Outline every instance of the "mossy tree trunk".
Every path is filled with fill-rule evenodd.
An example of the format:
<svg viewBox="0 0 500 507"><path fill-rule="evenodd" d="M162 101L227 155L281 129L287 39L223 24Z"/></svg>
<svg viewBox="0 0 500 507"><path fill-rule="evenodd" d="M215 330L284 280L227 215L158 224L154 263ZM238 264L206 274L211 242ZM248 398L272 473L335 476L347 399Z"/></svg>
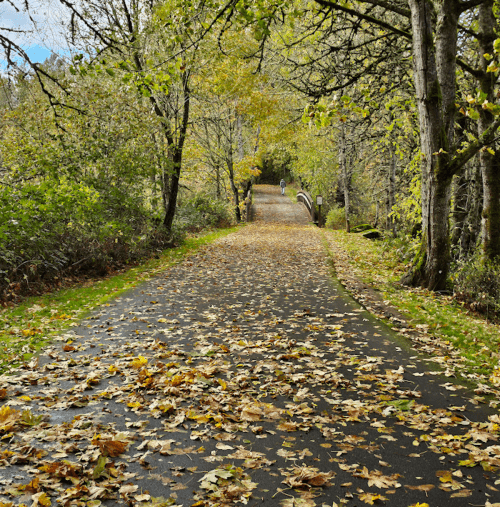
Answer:
<svg viewBox="0 0 500 507"><path fill-rule="evenodd" d="M464 233L464 229L468 214L469 203L471 199L469 183L467 179L469 172L467 167L463 167L455 177L452 186L453 203L452 218L451 245L453 251L458 251L461 238Z"/></svg>
<svg viewBox="0 0 500 507"><path fill-rule="evenodd" d="M482 232L481 230L483 252L485 257L491 260L500 258L500 155L497 151L494 140L489 147L481 150L479 155L482 174L483 190ZM493 12L493 0L487 0L479 6L479 25L482 36L480 40L480 55L494 54L494 42L497 36L498 22ZM497 79L494 72L488 72L488 60L481 55L481 70L479 80L479 87L489 104L495 102L495 85ZM483 134L495 120L493 114L486 108L481 108L479 122L479 135Z"/></svg>
<svg viewBox="0 0 500 507"><path fill-rule="evenodd" d="M459 2L455 0L445 0L434 4L429 0L410 0L413 39L414 77L419 115L422 157L422 245L410 271L403 279L404 283L421 286L434 290L445 290L448 273L450 254L449 221L452 174L458 170L449 151L452 149L455 112L455 82L458 23L460 13Z"/></svg>
<svg viewBox="0 0 500 507"><path fill-rule="evenodd" d="M478 238L480 234L482 207L482 186L481 171L478 163L475 162L466 168L467 180L469 189L467 193L468 195L466 210L466 217L462 229L459 242L459 255L462 259L467 257L475 249Z"/></svg>

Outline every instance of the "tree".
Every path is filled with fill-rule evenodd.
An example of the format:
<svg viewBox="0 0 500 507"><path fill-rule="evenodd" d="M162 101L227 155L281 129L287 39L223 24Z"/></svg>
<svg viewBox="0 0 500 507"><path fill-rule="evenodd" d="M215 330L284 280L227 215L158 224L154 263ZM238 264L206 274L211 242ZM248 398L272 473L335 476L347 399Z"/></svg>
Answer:
<svg viewBox="0 0 500 507"><path fill-rule="evenodd" d="M67 31L68 41L73 50L80 49L80 54L75 57L74 73L84 75L89 72L120 74L124 80L135 85L139 93L147 97L154 112L160 121L164 140L167 147L167 159L161 179L164 210L163 225L167 230L171 230L176 208L183 154L188 129L191 98L190 80L202 38L223 15L228 5L202 0L197 2L149 0L123 0L119 2L108 0L77 3L66 0L58 0L68 14ZM14 39L11 33L0 29L0 42L11 66L16 67L14 53L28 63L51 104L57 120L62 113L61 109L71 107L66 99L71 95L71 88L68 83L46 71L42 66L31 61L21 44ZM21 7L29 13L32 4L26 0Z"/></svg>
<svg viewBox="0 0 500 507"><path fill-rule="evenodd" d="M389 34L395 34L404 40L411 40L414 65L413 73L419 117L422 158L422 190L421 195L422 217L422 239L421 248L408 275L403 278L405 282L412 285L419 285L435 290L445 290L450 260L449 220L442 218L449 216L451 184L453 177L463 165L484 147L493 142L499 123L494 97L490 96L487 109L490 114L482 114L486 121L477 138L465 147L457 146L454 137L457 62L467 72L477 75L477 70L457 58L460 16L479 5L488 15L489 22L484 21L482 29L485 36L493 14L493 2L474 0L465 2L457 0L409 0L409 10L404 3L396 1L370 0L359 0L348 5L331 0L315 0L326 15L332 16L340 12L358 20L361 25L377 26L386 33L381 33L381 44L390 40ZM399 21L390 23L384 20L388 12ZM497 215L490 211L483 218L489 220ZM405 25L410 20L412 30L406 30ZM492 229L485 224L483 231ZM492 44L491 35L487 39ZM492 186L485 180L486 186ZM485 103L484 98L479 106Z"/></svg>
<svg viewBox="0 0 500 507"><path fill-rule="evenodd" d="M253 62L239 59L245 52L255 42L243 33L227 33L224 41L218 40L219 47L224 45L224 56L214 51L206 53L203 69L196 78L196 96L197 112L193 118L193 128L194 140L204 153L204 159L218 176L221 169L225 171L232 195L236 219L241 220L240 199L240 191L245 195L254 177L259 175L259 152L265 145L264 141L272 123L272 116L277 114L277 105L265 74L254 72Z"/></svg>

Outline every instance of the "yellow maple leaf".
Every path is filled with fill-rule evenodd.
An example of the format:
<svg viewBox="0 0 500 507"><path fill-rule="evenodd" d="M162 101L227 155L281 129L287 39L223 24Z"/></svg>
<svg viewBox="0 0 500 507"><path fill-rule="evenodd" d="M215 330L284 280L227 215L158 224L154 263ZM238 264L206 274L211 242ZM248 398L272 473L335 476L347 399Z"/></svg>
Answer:
<svg viewBox="0 0 500 507"><path fill-rule="evenodd" d="M43 492L42 492L32 495L33 504L33 507L35 507L39 505L43 507L50 507L51 505L51 501L49 497Z"/></svg>
<svg viewBox="0 0 500 507"><path fill-rule="evenodd" d="M451 482L454 480L451 471L438 471L437 473L436 471L436 476L439 477L440 482L446 483Z"/></svg>
<svg viewBox="0 0 500 507"><path fill-rule="evenodd" d="M359 496L359 499L370 505L374 505L377 500L379 500L384 501L388 499L380 494L364 493Z"/></svg>
<svg viewBox="0 0 500 507"><path fill-rule="evenodd" d="M0 430L9 430L21 417L21 412L17 410L13 409L7 405L3 405L0 409Z"/></svg>
<svg viewBox="0 0 500 507"><path fill-rule="evenodd" d="M140 369L141 368L148 363L148 359L142 356L137 357L139 358L134 359L131 363L131 367L136 369Z"/></svg>

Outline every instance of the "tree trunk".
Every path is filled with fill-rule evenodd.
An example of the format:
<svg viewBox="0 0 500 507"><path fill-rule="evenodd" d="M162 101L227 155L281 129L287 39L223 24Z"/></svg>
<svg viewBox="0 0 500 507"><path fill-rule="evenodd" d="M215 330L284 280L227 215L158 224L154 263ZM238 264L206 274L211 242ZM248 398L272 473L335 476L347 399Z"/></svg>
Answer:
<svg viewBox="0 0 500 507"><path fill-rule="evenodd" d="M393 207L395 203L395 196L396 174L396 153L394 147L391 145L389 152L390 159L389 164L388 186L387 207L387 217L386 226L387 230L391 230L394 236L396 234L395 221L393 216L391 215Z"/></svg>
<svg viewBox="0 0 500 507"><path fill-rule="evenodd" d="M346 142L345 129L344 124L341 124L340 136L339 159L341 170L343 182L344 204L346 227L346 231L350 233L350 197L349 188L350 184L348 172L347 168L346 147Z"/></svg>
<svg viewBox="0 0 500 507"><path fill-rule="evenodd" d="M495 141L490 145L493 153L484 148L480 152L480 161L483 184L483 204L481 233L483 253L486 258L492 260L500 257L500 155L495 148ZM480 55L494 54L494 42L496 38L497 21L493 11L493 0L487 0L479 6L480 48ZM496 76L494 72L487 72L488 62L485 58L481 56L481 76L479 80L479 87L489 103L496 102L495 91ZM489 110L481 108L479 122L479 135L483 134L492 124L495 118Z"/></svg>
<svg viewBox="0 0 500 507"><path fill-rule="evenodd" d="M238 149L238 161L242 161L244 157L244 152L243 131L242 118L241 114L237 113L236 112L237 117L236 126L237 141Z"/></svg>
<svg viewBox="0 0 500 507"><path fill-rule="evenodd" d="M235 216L237 221L240 222L241 220L241 212L239 204L240 204L239 199L239 192L237 187L234 181L234 169L232 157L227 161L228 170L230 185L233 195L234 202Z"/></svg>
<svg viewBox="0 0 500 507"><path fill-rule="evenodd" d="M165 214L163 224L167 231L171 232L176 210L180 176L182 165L183 150L186 137L189 118L190 106L189 73L185 72L182 77L182 117L180 122L179 131L176 137L172 131L168 120L164 118L163 125L165 136L167 140L168 152L171 163L167 169L169 174L165 175L168 185L164 185L163 192L163 199Z"/></svg>
<svg viewBox="0 0 500 507"><path fill-rule="evenodd" d="M432 290L445 290L450 257L449 227L450 195L453 172L458 169L453 166L450 151L452 147L455 111L456 63L459 6L457 0L445 0L433 3L429 0L409 0L411 15L413 42L414 76L419 116L421 143L421 149L423 153L422 172L422 241L421 248L410 271L403 279L403 283L423 286ZM435 37L433 30L433 11L435 7L436 12Z"/></svg>
<svg viewBox="0 0 500 507"><path fill-rule="evenodd" d="M171 163L167 165L164 176L163 195L163 200L165 215L164 214L163 226L168 230L166 231L171 232L173 221L175 216L177 199L178 195L180 174L182 161L182 153L178 153L176 150L171 159Z"/></svg>
<svg viewBox="0 0 500 507"><path fill-rule="evenodd" d="M485 258L492 260L500 258L500 158L498 153L491 155L487 152L481 152L481 160L483 185L483 201L482 220L481 235L483 251Z"/></svg>
<svg viewBox="0 0 500 507"><path fill-rule="evenodd" d="M464 232L464 228L467 217L468 204L471 198L470 192L471 188L468 184L467 178L468 172L466 166L456 176L452 184L453 202L453 216L451 236L451 242L452 250L457 253L461 238Z"/></svg>
<svg viewBox="0 0 500 507"><path fill-rule="evenodd" d="M216 165L216 196L219 201L221 197L221 184L220 167L218 163Z"/></svg>
<svg viewBox="0 0 500 507"><path fill-rule="evenodd" d="M475 248L481 225L482 203L482 186L480 166L474 162L468 170L468 178L470 188L468 192L469 198L467 205L467 216L463 226L462 232L459 245L459 254L461 259L466 259Z"/></svg>

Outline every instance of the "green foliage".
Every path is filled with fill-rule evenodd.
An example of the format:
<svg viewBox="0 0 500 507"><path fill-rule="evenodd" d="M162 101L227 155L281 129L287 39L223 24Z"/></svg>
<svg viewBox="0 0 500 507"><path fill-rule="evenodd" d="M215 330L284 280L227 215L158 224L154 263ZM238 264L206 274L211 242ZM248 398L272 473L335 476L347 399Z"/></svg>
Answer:
<svg viewBox="0 0 500 507"><path fill-rule="evenodd" d="M381 246L385 254L390 254L403 264L408 264L416 257L421 245L420 238L414 238L408 234L400 233L397 236L387 235L384 240Z"/></svg>
<svg viewBox="0 0 500 507"><path fill-rule="evenodd" d="M203 192L199 192L193 197L182 202L177 212L174 226L177 230L187 232L198 232L204 229L218 227L227 227L234 224L234 215L232 207L229 202L217 199Z"/></svg>
<svg viewBox="0 0 500 507"><path fill-rule="evenodd" d="M422 154L420 153L414 157L404 171L403 177L407 182L407 188L402 187L400 192L396 196L396 203L393 208L392 215L399 223L403 225L407 232L411 231L422 222L421 197L422 185L420 167Z"/></svg>
<svg viewBox="0 0 500 507"><path fill-rule="evenodd" d="M346 225L345 220L345 212L344 208L341 208L336 206L331 208L326 217L325 226L330 229L344 229Z"/></svg>
<svg viewBox="0 0 500 507"><path fill-rule="evenodd" d="M155 229L149 220L148 211L132 199L127 199L123 194L113 202L112 196L100 192L88 184L72 182L63 178L58 181L49 178L38 183L0 187L0 297L10 298L16 293L21 292L32 283L49 281L57 278L63 274L87 271L103 275L111 266L128 263L145 255L153 248L158 248L167 245L165 234Z"/></svg>
<svg viewBox="0 0 500 507"><path fill-rule="evenodd" d="M345 229L346 227L345 209L342 207L334 206L329 210L327 215L325 224L327 228L334 229ZM363 222L362 218L355 214L350 214L349 218L351 227L359 224Z"/></svg>
<svg viewBox="0 0 500 507"><path fill-rule="evenodd" d="M289 151L277 148L269 152L265 152L261 157L261 173L257 179L258 183L278 184L281 178L289 179L292 163L292 157Z"/></svg>
<svg viewBox="0 0 500 507"><path fill-rule="evenodd" d="M500 317L500 261L493 261L483 258L480 254L476 254L473 258L460 266L452 277L454 285L454 297L459 301L472 310L486 315Z"/></svg>

